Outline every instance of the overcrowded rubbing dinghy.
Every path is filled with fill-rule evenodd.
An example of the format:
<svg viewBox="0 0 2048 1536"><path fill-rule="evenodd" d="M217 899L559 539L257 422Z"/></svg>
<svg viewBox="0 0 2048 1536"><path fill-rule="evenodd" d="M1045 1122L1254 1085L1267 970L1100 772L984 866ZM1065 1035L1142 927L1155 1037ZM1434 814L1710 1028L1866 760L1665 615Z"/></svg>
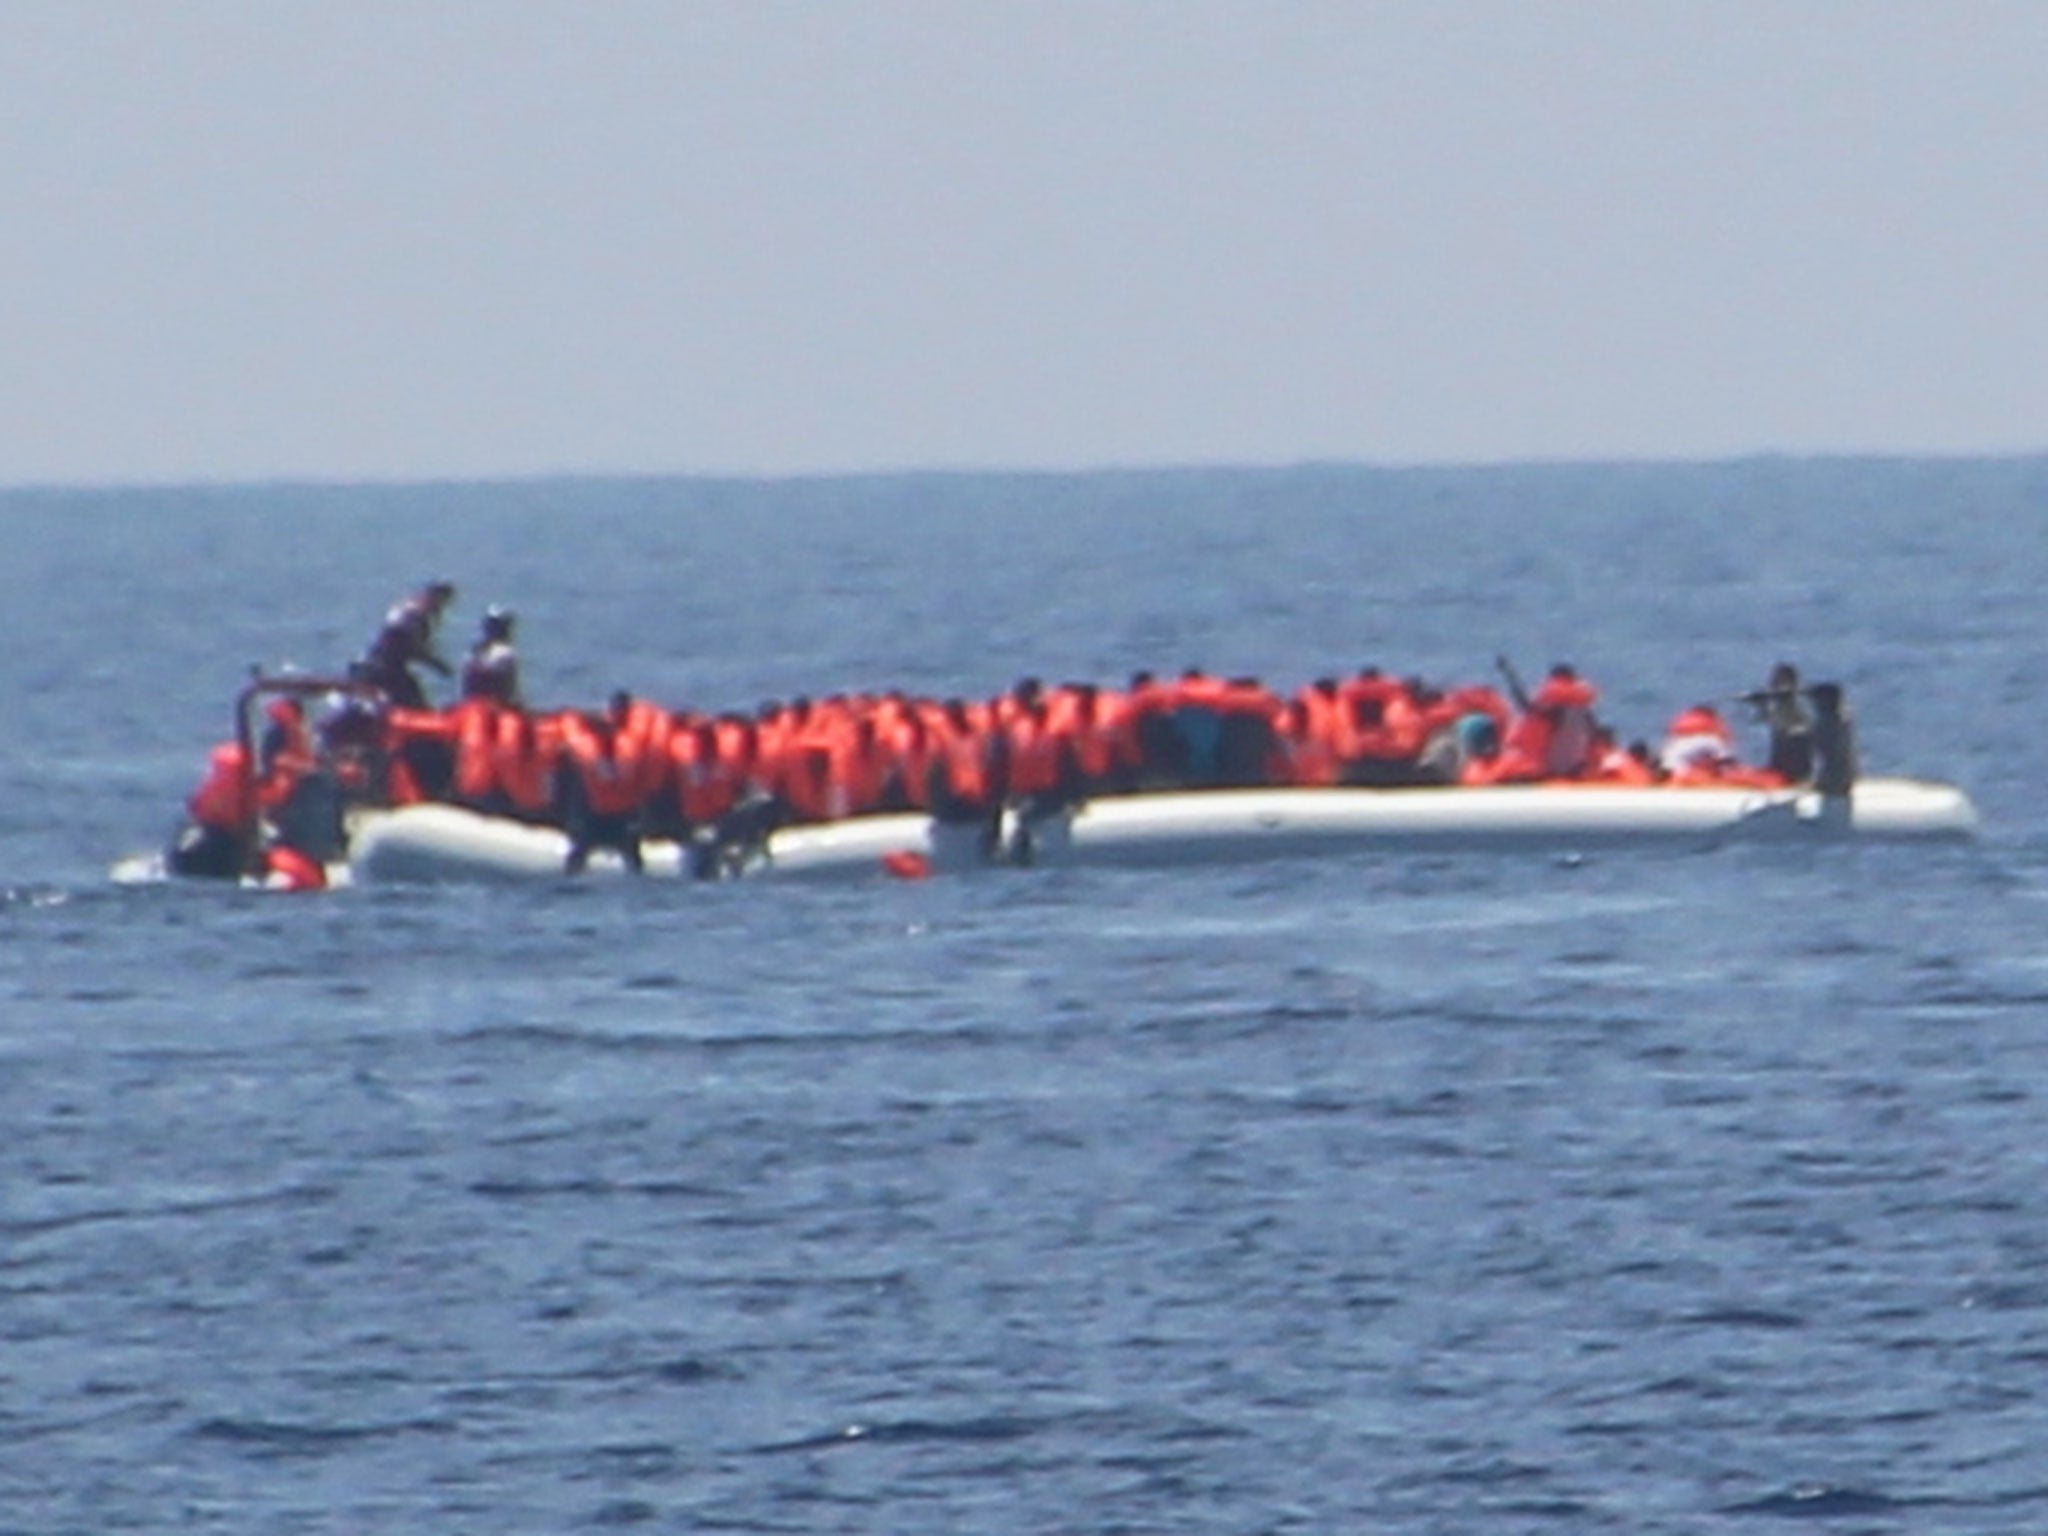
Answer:
<svg viewBox="0 0 2048 1536"><path fill-rule="evenodd" d="M1843 690L1778 665L1764 688L1725 702L1753 713L1770 738L1760 761L1748 763L1719 704L1693 704L1674 716L1659 743L1621 742L1599 717L1597 690L1563 664L1532 689L1502 660L1502 683L1440 687L1370 668L1279 692L1254 679L1137 674L1121 687L1025 680L995 698L939 700L896 691L771 702L744 712L669 708L619 692L598 709L534 709L519 694L511 614L490 610L453 704L435 708L409 669L434 655L430 635L454 588L439 583L394 612L367 659L337 677L255 674L235 699L232 737L217 746L169 849L116 867L118 878L196 877L298 889L352 882L541 879L620 874L703 879L925 874L1000 866L1188 864L1384 849L1590 849L1613 844L1769 840L1970 838L1979 821L1967 794L1951 784L1862 774Z"/></svg>

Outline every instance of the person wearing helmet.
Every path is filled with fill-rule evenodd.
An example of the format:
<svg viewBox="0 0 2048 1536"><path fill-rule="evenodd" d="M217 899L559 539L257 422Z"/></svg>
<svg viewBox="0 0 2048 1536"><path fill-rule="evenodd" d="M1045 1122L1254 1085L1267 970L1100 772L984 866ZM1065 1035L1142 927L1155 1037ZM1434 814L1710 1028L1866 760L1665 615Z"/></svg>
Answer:
<svg viewBox="0 0 2048 1536"><path fill-rule="evenodd" d="M483 615L477 639L469 652L462 670L460 691L463 699L488 699L509 707L523 708L519 672L519 662L513 638L517 615L502 605L491 605Z"/></svg>

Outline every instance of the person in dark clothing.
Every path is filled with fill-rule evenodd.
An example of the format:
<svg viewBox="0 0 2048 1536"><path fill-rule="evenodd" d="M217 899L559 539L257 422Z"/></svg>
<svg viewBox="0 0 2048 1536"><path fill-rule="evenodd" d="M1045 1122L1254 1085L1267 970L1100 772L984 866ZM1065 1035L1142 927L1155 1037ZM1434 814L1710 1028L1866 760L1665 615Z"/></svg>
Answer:
<svg viewBox="0 0 2048 1536"><path fill-rule="evenodd" d="M418 709L429 708L424 690L412 670L415 665L427 667L445 677L453 675L453 669L437 650L435 645L439 623L457 593L454 584L436 580L391 608L363 658L351 666L352 675L381 689L394 707Z"/></svg>
<svg viewBox="0 0 2048 1536"><path fill-rule="evenodd" d="M1770 733L1766 766L1793 784L1806 783L1814 772L1814 722L1803 694L1797 667L1782 661L1773 668L1765 688L1745 695L1743 702L1749 704Z"/></svg>
<svg viewBox="0 0 2048 1536"><path fill-rule="evenodd" d="M1812 728L1813 785L1824 797L1847 800L1860 770L1853 717L1846 706L1841 687L1833 683L1820 683L1808 690L1814 709Z"/></svg>

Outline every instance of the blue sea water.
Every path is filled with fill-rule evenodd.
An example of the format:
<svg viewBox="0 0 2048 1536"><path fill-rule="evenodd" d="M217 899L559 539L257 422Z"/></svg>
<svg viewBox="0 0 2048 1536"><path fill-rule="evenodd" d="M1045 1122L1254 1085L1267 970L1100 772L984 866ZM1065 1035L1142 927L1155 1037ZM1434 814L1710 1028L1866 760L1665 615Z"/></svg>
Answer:
<svg viewBox="0 0 2048 1536"><path fill-rule="evenodd" d="M870 477L786 482L660 480L0 493L0 1127L0 1532L1304 1532L2040 1532L2048 1521L2048 816L2041 803L2048 459ZM329 666L355 651L401 591L443 573L463 586L452 642L492 600L518 608L531 693L592 703L613 687L709 706L868 685L987 694L1021 675L1109 678L1191 664L1288 683L1370 662L1451 681L1575 660L1628 733L1652 735L1680 705L1754 686L1781 655L1850 686L1870 768L1960 781L1987 817L1978 846L1338 859L1176 873L1017 871L917 883L356 890L311 898L110 883L108 864L163 837L250 662Z"/></svg>

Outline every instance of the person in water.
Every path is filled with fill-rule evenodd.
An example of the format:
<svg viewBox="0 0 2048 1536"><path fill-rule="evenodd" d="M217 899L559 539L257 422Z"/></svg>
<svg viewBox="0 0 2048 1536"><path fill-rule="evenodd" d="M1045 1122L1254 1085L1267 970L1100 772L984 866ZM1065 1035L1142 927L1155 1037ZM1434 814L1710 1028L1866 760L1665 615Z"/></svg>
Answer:
<svg viewBox="0 0 2048 1536"><path fill-rule="evenodd" d="M478 637L470 649L461 673L460 696L464 699L487 699L512 708L523 708L518 654L513 639L517 616L511 610L499 605L493 605L486 610L480 624Z"/></svg>
<svg viewBox="0 0 2048 1536"><path fill-rule="evenodd" d="M1743 695L1743 702L1749 705L1770 733L1766 766L1790 783L1804 783L1812 776L1814 767L1814 721L1802 691L1798 669L1788 661L1774 665L1765 688Z"/></svg>
<svg viewBox="0 0 2048 1536"><path fill-rule="evenodd" d="M453 583L435 580L391 608L364 656L350 667L353 675L382 689L392 706L405 709L429 708L423 687L411 669L422 665L448 678L454 670L436 648L438 626L457 593Z"/></svg>

